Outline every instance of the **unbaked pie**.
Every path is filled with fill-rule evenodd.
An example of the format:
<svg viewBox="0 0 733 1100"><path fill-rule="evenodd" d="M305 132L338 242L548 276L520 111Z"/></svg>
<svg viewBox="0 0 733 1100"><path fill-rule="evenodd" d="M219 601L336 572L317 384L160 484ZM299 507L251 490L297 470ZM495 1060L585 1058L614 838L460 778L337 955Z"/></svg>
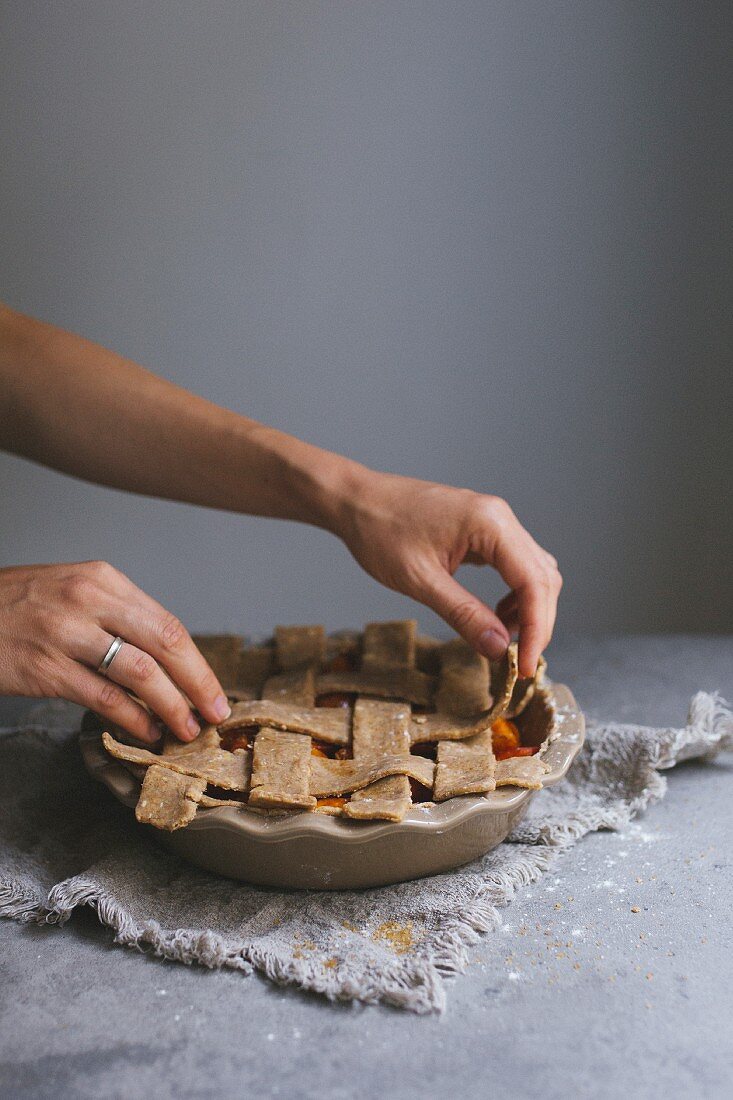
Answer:
<svg viewBox="0 0 733 1100"><path fill-rule="evenodd" d="M490 663L459 638L445 643L417 636L414 620L368 624L362 633L343 632L328 637L323 626L279 626L271 643L249 647L236 635L202 636L195 639L230 697L233 713L219 726L207 725L193 742L183 743L166 732L158 752L122 742L104 731L104 749L143 780L135 813L139 821L170 831L188 825L200 808L235 806L247 812L321 812L356 821L375 820L401 821L414 803L428 804L466 795L482 795L504 785L539 789L545 769L539 744L521 744L520 717L534 696L543 693L544 659L533 678L518 678L516 645L511 645L502 660Z"/></svg>

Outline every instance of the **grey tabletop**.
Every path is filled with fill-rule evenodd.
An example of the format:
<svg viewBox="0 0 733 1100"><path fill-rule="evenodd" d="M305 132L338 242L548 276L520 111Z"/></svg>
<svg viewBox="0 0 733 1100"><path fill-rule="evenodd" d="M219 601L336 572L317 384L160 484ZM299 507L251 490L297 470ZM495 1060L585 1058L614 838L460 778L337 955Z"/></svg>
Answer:
<svg viewBox="0 0 733 1100"><path fill-rule="evenodd" d="M733 1089L733 954L730 950L733 763L723 758L712 764L686 764L670 773L668 797L622 833L593 834L565 856L559 870L526 890L503 913L503 926L476 944L466 973L449 984L448 1009L442 1016L420 1017L389 1008L333 1005L317 997L273 986L263 979L169 963L117 946L92 914L78 914L61 929L0 922L0 1094L4 1097L168 1097L273 1096L333 1098L360 1096L435 1097L484 1094L500 1097L724 1097ZM549 655L552 676L571 685L590 720L642 721L652 725L683 725L692 693L717 689L733 700L733 638L647 637L557 642ZM22 714L26 702L0 700L0 725Z"/></svg>

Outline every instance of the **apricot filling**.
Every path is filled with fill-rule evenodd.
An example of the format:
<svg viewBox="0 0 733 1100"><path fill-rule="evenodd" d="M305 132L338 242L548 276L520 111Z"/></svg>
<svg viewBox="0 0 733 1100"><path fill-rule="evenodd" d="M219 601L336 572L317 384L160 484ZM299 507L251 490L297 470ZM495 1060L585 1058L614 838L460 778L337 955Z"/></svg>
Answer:
<svg viewBox="0 0 733 1100"><path fill-rule="evenodd" d="M311 755L321 758L341 760L350 759L351 755L348 749L344 746L339 746L318 740L312 738L311 745Z"/></svg>
<svg viewBox="0 0 733 1100"><path fill-rule="evenodd" d="M516 724L509 720L500 718L492 724L492 747L497 760L502 760L514 757L522 757L531 756L538 752L539 746L522 746L520 732Z"/></svg>
<svg viewBox="0 0 733 1100"><path fill-rule="evenodd" d="M347 709L352 708L357 697L356 693L338 692L331 692L318 695L315 700L315 706L320 707L334 709L342 708Z"/></svg>
<svg viewBox="0 0 733 1100"><path fill-rule="evenodd" d="M258 732L260 728L259 725L252 725L242 728L223 732L220 736L221 749L233 752L239 749L244 749L251 750Z"/></svg>

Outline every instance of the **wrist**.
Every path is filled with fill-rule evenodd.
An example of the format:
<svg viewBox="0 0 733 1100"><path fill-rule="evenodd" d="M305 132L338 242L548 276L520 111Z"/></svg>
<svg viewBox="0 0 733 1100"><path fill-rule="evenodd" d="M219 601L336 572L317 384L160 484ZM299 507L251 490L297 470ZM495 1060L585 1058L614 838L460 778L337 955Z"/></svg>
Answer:
<svg viewBox="0 0 733 1100"><path fill-rule="evenodd" d="M352 524L352 519L372 473L368 468L344 456L317 448L308 447L305 464L299 469L297 480L300 502L303 513L299 518L331 532L338 538L345 539Z"/></svg>
<svg viewBox="0 0 733 1100"><path fill-rule="evenodd" d="M348 544L350 536L354 529L361 506L368 495L370 486L377 474L366 466L337 454L322 452L325 456L325 461L320 464L320 492L323 521L320 525Z"/></svg>
<svg viewBox="0 0 733 1100"><path fill-rule="evenodd" d="M261 479L267 485L266 502L260 513L312 524L343 538L349 522L349 516L371 471L353 460L302 441L272 428L250 422L247 427L247 460L251 465L254 452Z"/></svg>

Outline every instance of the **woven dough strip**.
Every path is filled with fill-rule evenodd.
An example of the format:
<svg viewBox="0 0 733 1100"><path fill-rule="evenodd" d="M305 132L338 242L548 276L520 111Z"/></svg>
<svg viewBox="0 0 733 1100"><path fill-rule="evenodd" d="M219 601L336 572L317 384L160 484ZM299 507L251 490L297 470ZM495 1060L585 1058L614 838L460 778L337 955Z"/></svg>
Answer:
<svg viewBox="0 0 733 1100"><path fill-rule="evenodd" d="M310 740L299 735L263 728L258 733L254 744L251 783L249 801L253 806L313 809L317 801L309 791L311 756Z"/></svg>
<svg viewBox="0 0 733 1100"><path fill-rule="evenodd" d="M289 732L306 734L328 743L339 745L349 744L351 719L347 710L323 708L293 706L288 703L278 703L267 700L250 701L233 705L231 716L219 726L221 732L234 731L256 725L266 726Z"/></svg>
<svg viewBox="0 0 733 1100"><path fill-rule="evenodd" d="M147 767L135 811L137 821L168 831L174 831L187 825L194 817L206 787L206 780L176 773L157 764Z"/></svg>
<svg viewBox="0 0 733 1100"><path fill-rule="evenodd" d="M358 699L354 707L352 745L353 759L358 762L372 761L386 755L410 755L409 706L369 699ZM344 808L344 816L355 819L382 819L401 821L411 804L411 789L407 775L398 775L380 779L355 793ZM414 659L414 624L412 628L412 645L408 647L402 644L403 640L391 628L385 638L372 628L372 644L382 662L388 659L392 646L397 650L397 659L403 659L406 652Z"/></svg>
<svg viewBox="0 0 733 1100"><path fill-rule="evenodd" d="M545 767L538 757L512 758L496 763L491 745L491 725L501 714L521 712L541 683L544 661L533 678L517 679L517 645L511 645L502 661L490 664L459 639L444 644L417 638L414 620L368 624L361 636L352 633L326 638L324 627L278 627L273 645L246 647L234 636L207 636L199 642L236 701L230 718L218 727L206 726L195 742L184 744L167 734L161 755L102 736L107 751L143 776L138 812L139 819L172 831L189 823L199 806L243 805L240 800L209 796L206 786L247 796L254 813L274 809L313 810L319 799L352 795L342 808L326 807L349 818L401 821L411 804L410 778L418 781L438 802L457 795L481 793L506 785L540 788ZM311 737L327 744L352 747L352 759L331 759L312 754ZM241 731L255 736L254 749L223 750L220 734ZM357 696L353 710L314 705L319 695L334 692ZM438 741L437 763L409 752L412 744ZM342 653L348 654L347 666L360 658L359 671L344 670ZM428 708L428 713L411 714L411 704Z"/></svg>
<svg viewBox="0 0 733 1100"><path fill-rule="evenodd" d="M495 775L496 761L493 753L491 731L486 730L464 741L449 741L440 743L438 749L433 798L438 802L460 795L485 793L495 788Z"/></svg>
<svg viewBox="0 0 733 1100"><path fill-rule="evenodd" d="M126 745L116 741L107 731L102 736L103 745L109 754L117 759L147 766L158 765L171 771L205 780L207 784L226 790L246 792L249 787L251 767L251 753L243 748L230 753L219 748L213 750L205 749L201 751L162 756L138 747Z"/></svg>

